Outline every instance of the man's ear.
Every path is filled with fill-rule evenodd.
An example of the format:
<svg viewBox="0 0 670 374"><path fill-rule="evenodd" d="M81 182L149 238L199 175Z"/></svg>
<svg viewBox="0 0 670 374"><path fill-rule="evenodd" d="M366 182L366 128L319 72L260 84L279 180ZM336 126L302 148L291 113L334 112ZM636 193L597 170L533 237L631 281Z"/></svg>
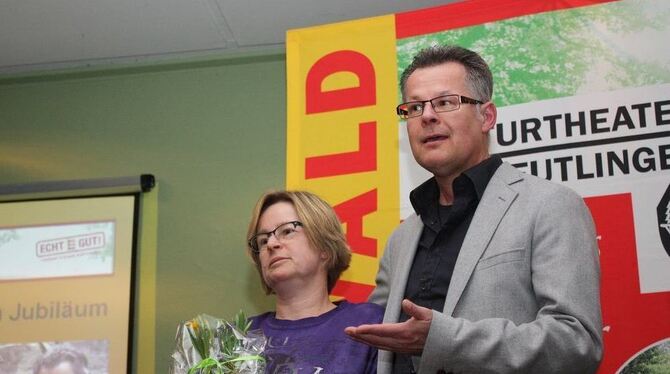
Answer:
<svg viewBox="0 0 670 374"><path fill-rule="evenodd" d="M481 127L483 133L488 133L496 125L497 115L497 108L493 102L490 101L481 105L481 114L483 118L482 125L482 129Z"/></svg>

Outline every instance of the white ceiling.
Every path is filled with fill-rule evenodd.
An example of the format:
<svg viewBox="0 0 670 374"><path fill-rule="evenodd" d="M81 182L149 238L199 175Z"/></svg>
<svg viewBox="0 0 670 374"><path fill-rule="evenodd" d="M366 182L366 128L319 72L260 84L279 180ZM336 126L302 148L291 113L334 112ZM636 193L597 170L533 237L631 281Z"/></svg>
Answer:
<svg viewBox="0 0 670 374"><path fill-rule="evenodd" d="M88 67L103 67L115 64L168 61L184 57L197 57L214 54L225 56L255 53L276 53L284 51L285 31L290 29L400 12L450 3L457 0L54 0L0 0L0 75L24 73L46 70Z"/></svg>

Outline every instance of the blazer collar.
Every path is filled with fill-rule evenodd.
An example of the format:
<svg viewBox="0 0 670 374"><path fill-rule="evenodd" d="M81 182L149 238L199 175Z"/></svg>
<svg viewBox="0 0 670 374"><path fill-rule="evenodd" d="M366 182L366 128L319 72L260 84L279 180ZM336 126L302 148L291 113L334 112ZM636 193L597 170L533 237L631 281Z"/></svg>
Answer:
<svg viewBox="0 0 670 374"><path fill-rule="evenodd" d="M502 163L501 159L498 155L494 154L476 165L468 169L458 176L454 182L454 192L456 192L456 184L458 180L462 178L470 181L474 187L478 200L481 200L487 186L490 180ZM436 178L432 177L410 192L409 199L416 213L421 216L425 216L429 212L435 210L437 206L436 202L439 198L440 193Z"/></svg>

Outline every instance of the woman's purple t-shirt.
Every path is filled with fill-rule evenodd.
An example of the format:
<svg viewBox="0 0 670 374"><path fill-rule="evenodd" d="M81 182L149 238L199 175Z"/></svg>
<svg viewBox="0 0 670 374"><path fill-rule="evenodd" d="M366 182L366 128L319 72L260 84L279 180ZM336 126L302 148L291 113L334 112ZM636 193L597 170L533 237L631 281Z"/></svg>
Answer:
<svg viewBox="0 0 670 374"><path fill-rule="evenodd" d="M296 320L276 320L274 312L265 313L252 318L251 329L261 329L268 340L265 351L266 363L266 374L357 374L376 373L377 349L350 339L344 332L345 327L382 322L384 310L381 306L370 303L353 304L343 301L338 303L336 308L319 316Z"/></svg>

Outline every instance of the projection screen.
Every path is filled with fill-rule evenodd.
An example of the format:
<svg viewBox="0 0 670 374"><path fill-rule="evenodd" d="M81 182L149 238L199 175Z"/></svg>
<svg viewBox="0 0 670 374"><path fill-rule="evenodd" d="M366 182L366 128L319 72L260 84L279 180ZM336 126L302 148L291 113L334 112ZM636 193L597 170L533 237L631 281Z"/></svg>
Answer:
<svg viewBox="0 0 670 374"><path fill-rule="evenodd" d="M134 249L138 193L124 195L0 202L0 372L31 373L36 362L50 355L69 354L85 357L91 373L119 373L128 372L132 340Z"/></svg>

